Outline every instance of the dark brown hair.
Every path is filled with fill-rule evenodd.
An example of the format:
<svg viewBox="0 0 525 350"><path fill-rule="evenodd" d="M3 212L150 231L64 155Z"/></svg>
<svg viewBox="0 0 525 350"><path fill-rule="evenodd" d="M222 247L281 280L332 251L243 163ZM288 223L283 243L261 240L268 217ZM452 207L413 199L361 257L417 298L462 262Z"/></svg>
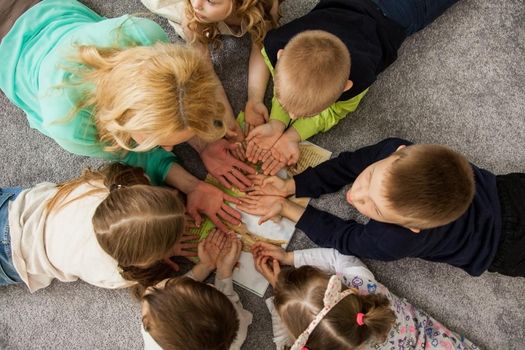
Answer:
<svg viewBox="0 0 525 350"><path fill-rule="evenodd" d="M384 184L386 198L391 208L407 220L403 225L409 227L424 229L431 228L447 224L457 219L464 214L472 202L475 192L475 182L472 167L465 157L445 146L428 144L420 144L406 147L395 152L392 156L397 158L389 168Z"/></svg>
<svg viewBox="0 0 525 350"><path fill-rule="evenodd" d="M334 306L311 333L306 346L309 350L324 349L334 350L354 348L366 342L384 342L396 319L394 312L390 308L388 299L382 295L362 295L357 292L346 297ZM319 312L324 307L323 300L330 276L312 266L303 266L299 268L284 268L279 275L275 290L274 304L281 318L291 335L296 338L304 331ZM359 312L364 313L364 326L359 326L356 322L356 317Z"/></svg>
<svg viewBox="0 0 525 350"><path fill-rule="evenodd" d="M215 288L202 282L198 282L188 277L178 277L168 280L163 288L152 287L147 290L142 297L143 303L147 303L146 311L143 317L144 328L164 350L178 349L195 350L209 349L214 350L228 350L235 339L240 325L236 310L230 300L222 293Z"/></svg>
<svg viewBox="0 0 525 350"><path fill-rule="evenodd" d="M300 117L311 116L327 108L337 100L343 92L350 73L350 54L345 44L336 36L325 31L317 30L303 31L289 41L277 62L275 70L275 93L278 100L286 111Z"/></svg>

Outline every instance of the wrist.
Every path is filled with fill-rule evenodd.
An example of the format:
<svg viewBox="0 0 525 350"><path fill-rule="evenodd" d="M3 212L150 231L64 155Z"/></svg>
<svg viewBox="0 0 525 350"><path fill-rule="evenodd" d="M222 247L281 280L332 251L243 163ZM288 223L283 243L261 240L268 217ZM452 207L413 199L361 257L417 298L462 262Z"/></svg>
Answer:
<svg viewBox="0 0 525 350"><path fill-rule="evenodd" d="M282 134L283 133L286 127L286 125L281 121L273 119L272 119L267 123L273 128L271 129L280 134Z"/></svg>
<svg viewBox="0 0 525 350"><path fill-rule="evenodd" d="M285 188L284 193L285 191L285 197L287 197L295 194L296 189L295 186L295 181L293 177L292 178L286 179L285 182Z"/></svg>
<svg viewBox="0 0 525 350"><path fill-rule="evenodd" d="M192 273L196 280L201 281L205 280L215 269L215 267L210 264L201 262L200 260L200 262L193 267L192 272Z"/></svg>
<svg viewBox="0 0 525 350"><path fill-rule="evenodd" d="M284 133L282 137L285 137L288 141L293 142L299 143L301 141L301 137L295 128L291 127L284 132Z"/></svg>
<svg viewBox="0 0 525 350"><path fill-rule="evenodd" d="M298 222L305 210L306 209L293 202L289 200L285 199L284 198L283 208L282 206L281 214L282 216L287 218L295 222Z"/></svg>
<svg viewBox="0 0 525 350"><path fill-rule="evenodd" d="M292 251L290 252L286 252L285 255L283 262L283 264L291 266L294 266L294 252Z"/></svg>
<svg viewBox="0 0 525 350"><path fill-rule="evenodd" d="M233 269L231 268L226 268L221 266L217 268L216 273L216 278L220 280L231 278L233 274Z"/></svg>

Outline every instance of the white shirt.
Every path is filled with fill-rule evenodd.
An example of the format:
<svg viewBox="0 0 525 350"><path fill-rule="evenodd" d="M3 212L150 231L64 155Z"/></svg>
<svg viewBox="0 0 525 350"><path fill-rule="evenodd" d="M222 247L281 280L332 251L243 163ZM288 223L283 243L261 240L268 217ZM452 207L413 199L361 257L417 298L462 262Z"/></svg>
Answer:
<svg viewBox="0 0 525 350"><path fill-rule="evenodd" d="M52 198L57 191L56 185L51 183L43 183L24 191L9 205L9 221L13 262L16 270L32 293L49 285L54 278L64 282L72 282L80 279L93 285L105 288L120 288L132 286L133 282L125 280L118 271L118 263L99 246L92 225L92 217L97 207L107 195L106 191L89 195L60 207L60 203L48 216L45 209L48 200ZM87 184L82 184L73 190L65 199L64 203L97 187Z"/></svg>

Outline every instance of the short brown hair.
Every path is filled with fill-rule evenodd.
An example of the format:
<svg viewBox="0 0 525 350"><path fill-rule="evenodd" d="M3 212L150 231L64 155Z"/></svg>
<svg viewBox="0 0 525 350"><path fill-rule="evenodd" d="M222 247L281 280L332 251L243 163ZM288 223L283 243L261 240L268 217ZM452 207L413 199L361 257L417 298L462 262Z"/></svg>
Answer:
<svg viewBox="0 0 525 350"><path fill-rule="evenodd" d="M361 295L356 292L343 299L335 305L315 328L308 339L306 345L307 349L321 349L342 350L356 347L368 341L384 342L396 319L395 315L390 306L389 300L383 295ZM274 304L281 318L291 335L296 338L306 329L314 318L324 306L323 300L330 276L316 268L311 266L303 266L299 268L284 268L279 275L275 290ZM364 326L358 326L356 322L358 312L365 313Z"/></svg>
<svg viewBox="0 0 525 350"><path fill-rule="evenodd" d="M343 92L350 73L350 54L346 46L336 35L320 30L312 30L302 32L291 39L285 47L283 52L277 62L275 69L275 94L278 100L286 111L300 117L311 116L322 111L327 108L337 100Z"/></svg>
<svg viewBox="0 0 525 350"><path fill-rule="evenodd" d="M144 328L164 350L178 349L197 350L205 349L220 350L228 350L235 339L240 323L235 308L229 299L222 293L212 286L194 280L188 277L179 277L168 280L163 288L152 287L142 297L143 302L147 302L147 311L143 318Z"/></svg>
<svg viewBox="0 0 525 350"><path fill-rule="evenodd" d="M404 147L391 155L397 158L390 167L384 184L385 196L391 208L408 220L403 225L421 229L426 229L445 225L459 218L469 207L473 199L475 191L475 182L472 167L465 157L445 146L428 144L421 144Z"/></svg>

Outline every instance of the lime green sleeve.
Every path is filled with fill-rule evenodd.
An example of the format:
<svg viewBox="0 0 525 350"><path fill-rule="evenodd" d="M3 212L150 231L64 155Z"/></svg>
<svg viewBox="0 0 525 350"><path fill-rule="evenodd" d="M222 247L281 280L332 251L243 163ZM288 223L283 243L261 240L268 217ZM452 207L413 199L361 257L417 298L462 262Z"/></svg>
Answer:
<svg viewBox="0 0 525 350"><path fill-rule="evenodd" d="M305 140L318 133L327 131L334 126L350 112L355 111L361 100L365 96L368 91L368 88L358 95L348 100L336 102L326 109L317 115L299 119L293 121L291 126L295 129L300 136L301 140Z"/></svg>
<svg viewBox="0 0 525 350"><path fill-rule="evenodd" d="M274 93L272 100L272 105L270 115L270 120L278 120L282 122L287 126L288 126L290 122L290 118L288 114L282 107L276 98ZM274 69L268 57L264 47L261 49L261 53L266 64L272 76L274 76Z"/></svg>

